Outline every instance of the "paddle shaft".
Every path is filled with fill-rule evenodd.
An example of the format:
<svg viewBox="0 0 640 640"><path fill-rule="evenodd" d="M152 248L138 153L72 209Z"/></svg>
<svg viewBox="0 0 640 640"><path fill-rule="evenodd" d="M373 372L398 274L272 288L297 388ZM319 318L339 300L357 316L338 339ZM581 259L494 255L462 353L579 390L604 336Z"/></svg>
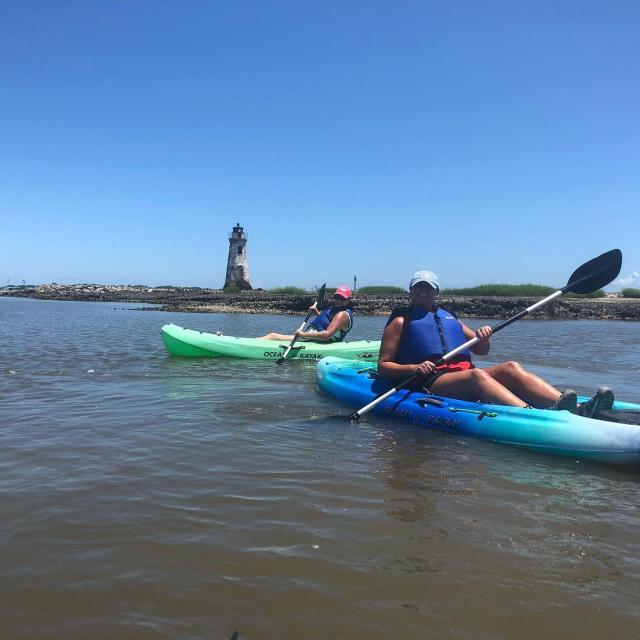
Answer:
<svg viewBox="0 0 640 640"><path fill-rule="evenodd" d="M286 349L282 357L275 361L279 364L283 364L287 357L298 338L297 332ZM326 286L325 282L320 289L317 297L314 303L316 307L324 301ZM302 323L297 331L298 331L302 331L305 327L314 311L313 309L310 309L305 318L304 322Z"/></svg>
<svg viewBox="0 0 640 640"><path fill-rule="evenodd" d="M492 335L528 314L558 297L581 282L593 277L593 273L573 282L558 290L508 319L492 327ZM414 380L422 374L415 373L396 386L375 399L368 404L357 411L348 418L355 422L363 415L367 413L381 402ZM481 338L474 337L446 354L433 364L437 366L445 363L462 351L476 344Z"/></svg>
<svg viewBox="0 0 640 640"><path fill-rule="evenodd" d="M590 274L579 279L569 284L530 306L508 319L491 328L492 335L539 308L551 301L559 297L569 290L597 274ZM480 339L476 337L444 355L439 361L435 363L437 365L442 364L450 359L465 349L477 343Z"/></svg>
<svg viewBox="0 0 640 640"><path fill-rule="evenodd" d="M288 346L280 360L284 361L294 345L297 340L299 336L296 334ZM298 329L297 331L302 331L305 327L309 320L313 312L314 311L309 311L305 319Z"/></svg>

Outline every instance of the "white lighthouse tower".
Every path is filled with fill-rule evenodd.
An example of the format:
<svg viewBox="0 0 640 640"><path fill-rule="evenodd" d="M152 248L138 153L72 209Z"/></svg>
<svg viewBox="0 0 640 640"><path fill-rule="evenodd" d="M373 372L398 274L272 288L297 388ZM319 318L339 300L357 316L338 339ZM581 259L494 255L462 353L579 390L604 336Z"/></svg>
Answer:
<svg viewBox="0 0 640 640"><path fill-rule="evenodd" d="M249 282L249 272L247 250L247 241L248 237L240 223L236 223L229 235L229 249L224 288L235 286L245 290L253 289Z"/></svg>

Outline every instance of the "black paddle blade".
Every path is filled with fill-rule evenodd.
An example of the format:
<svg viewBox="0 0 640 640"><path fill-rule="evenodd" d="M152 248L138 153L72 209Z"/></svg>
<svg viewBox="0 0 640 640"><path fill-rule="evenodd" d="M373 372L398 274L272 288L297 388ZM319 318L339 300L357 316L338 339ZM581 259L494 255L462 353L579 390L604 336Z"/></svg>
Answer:
<svg viewBox="0 0 640 640"><path fill-rule="evenodd" d="M590 293L604 287L616 278L620 272L622 261L622 252L618 249L614 249L603 254L585 263L577 269L571 276L567 284L562 290L580 294Z"/></svg>
<svg viewBox="0 0 640 640"><path fill-rule="evenodd" d="M320 289L319 289L316 301L317 306L321 306L323 304L325 296L326 287L326 283L324 283Z"/></svg>
<svg viewBox="0 0 640 640"><path fill-rule="evenodd" d="M359 422L361 417L358 413L355 412L349 415L341 414L336 414L324 417L322 418L325 420L334 420L342 422L345 421L353 423Z"/></svg>

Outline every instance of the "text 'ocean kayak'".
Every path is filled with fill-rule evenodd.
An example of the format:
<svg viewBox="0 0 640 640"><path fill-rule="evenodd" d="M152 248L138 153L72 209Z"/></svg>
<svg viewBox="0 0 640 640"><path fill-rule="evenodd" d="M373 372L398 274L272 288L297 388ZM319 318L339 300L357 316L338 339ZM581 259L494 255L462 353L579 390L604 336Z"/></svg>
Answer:
<svg viewBox="0 0 640 640"><path fill-rule="evenodd" d="M276 360L282 357L289 344L278 341L217 335L183 328L173 324L162 326L161 332L163 341L167 350L171 355L197 357L222 357L254 359ZM287 355L287 360L299 360L316 361L326 356L337 355L344 359L377 360L380 345L380 341L361 340L361 341L326 343L303 341L296 342Z"/></svg>
<svg viewBox="0 0 640 640"><path fill-rule="evenodd" d="M625 464L640 464L640 426L581 417L566 411L540 410L470 402L409 391L401 389L377 405L372 411L382 415L403 418L423 426L522 447L541 452L580 459ZM316 369L316 376L319 387L328 394L357 408L364 406L393 386L389 381L376 378L376 364L371 362L355 362L329 356L319 362ZM613 410L640 411L640 404L615 401Z"/></svg>

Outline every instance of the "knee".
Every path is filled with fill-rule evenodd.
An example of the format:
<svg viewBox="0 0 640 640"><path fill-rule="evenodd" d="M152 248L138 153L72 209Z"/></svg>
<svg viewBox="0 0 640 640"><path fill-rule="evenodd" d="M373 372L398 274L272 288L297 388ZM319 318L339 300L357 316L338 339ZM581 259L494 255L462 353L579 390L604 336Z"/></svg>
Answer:
<svg viewBox="0 0 640 640"><path fill-rule="evenodd" d="M515 361L506 361L502 366L504 371L507 375L514 376L518 376L524 372L524 370L520 363Z"/></svg>
<svg viewBox="0 0 640 640"><path fill-rule="evenodd" d="M471 378L473 385L477 388L482 388L486 386L492 382L491 376L482 369L473 369L471 373Z"/></svg>

